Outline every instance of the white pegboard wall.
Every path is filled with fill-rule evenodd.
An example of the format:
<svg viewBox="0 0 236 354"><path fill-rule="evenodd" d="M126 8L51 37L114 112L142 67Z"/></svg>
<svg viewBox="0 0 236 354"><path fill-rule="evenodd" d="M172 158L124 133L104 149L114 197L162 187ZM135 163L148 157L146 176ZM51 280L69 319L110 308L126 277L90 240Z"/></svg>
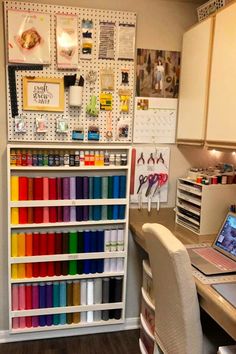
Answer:
<svg viewBox="0 0 236 354"><path fill-rule="evenodd" d="M5 29L7 34L7 9L42 12L51 14L50 31L51 29L51 65L43 67L43 70L37 71L16 71L17 98L19 114L23 114L27 120L27 133L15 133L14 128L14 118L12 118L10 100L9 86L7 77L8 135L8 141L31 142L74 142L71 138L72 130L80 127L84 128L85 137L84 142L88 142L87 137L87 133L89 125L95 125L99 126L100 132L100 143L123 143L132 141L132 130L134 95L134 60L118 60L117 45L119 24L125 24L136 25L136 14L132 12L125 12L109 10L101 10L62 6L33 3L17 2L5 2ZM76 73L84 77L85 81L82 106L78 108L69 107L68 102L68 89L65 90L65 112L50 112L22 111L22 76L28 76L57 78ZM79 57L78 70L58 70L56 60L56 13L73 14L77 15L78 21L78 35ZM86 105L89 103L91 92L89 84L86 80L87 73L91 70L95 70L98 76L93 92L97 97L97 108L99 108L100 80L100 69L109 68L113 69L115 80L115 87L112 93L113 97L113 108L111 112L112 118L112 126L113 138L107 139L105 135L107 128L107 118L108 112L100 111L98 118L91 118L86 115ZM115 25L115 36L114 40L115 56L115 60L98 59L99 45L99 27L101 21L108 22L113 22ZM83 19L93 20L93 41L92 60L80 59L81 25ZM120 102L119 101L118 89L124 87L121 83L121 70L126 68L129 72L129 84L124 86L131 90L132 94L130 98L130 107L128 113L121 113L119 109ZM49 126L47 133L36 133L34 126L35 118L41 115L47 115ZM117 126L118 120L122 120L129 121L129 134L128 139L117 139ZM56 119L62 116L69 119L69 132L66 134L56 133Z"/></svg>

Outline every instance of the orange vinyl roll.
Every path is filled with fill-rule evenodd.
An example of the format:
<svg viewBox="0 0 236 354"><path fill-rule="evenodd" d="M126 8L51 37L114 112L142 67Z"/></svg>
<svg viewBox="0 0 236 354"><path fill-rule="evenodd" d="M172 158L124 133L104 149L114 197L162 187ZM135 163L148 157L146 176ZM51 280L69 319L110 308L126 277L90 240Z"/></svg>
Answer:
<svg viewBox="0 0 236 354"><path fill-rule="evenodd" d="M19 263L17 268L17 272L18 278L25 278L25 264L23 263Z"/></svg>
<svg viewBox="0 0 236 354"><path fill-rule="evenodd" d="M25 234L23 233L19 233L18 236L18 257L24 257L25 255Z"/></svg>
<svg viewBox="0 0 236 354"><path fill-rule="evenodd" d="M34 179L30 177L29 179L28 177L28 200L34 200Z"/></svg>
<svg viewBox="0 0 236 354"><path fill-rule="evenodd" d="M27 263L25 266L26 279L27 278L32 278L33 276L33 270L32 263Z"/></svg>
<svg viewBox="0 0 236 354"><path fill-rule="evenodd" d="M32 246L33 238L32 233L26 233L25 236L25 248L26 250L25 255L28 256L32 256L33 254L32 250Z"/></svg>
<svg viewBox="0 0 236 354"><path fill-rule="evenodd" d="M34 223L34 208L32 207L28 207L28 224L30 224Z"/></svg>

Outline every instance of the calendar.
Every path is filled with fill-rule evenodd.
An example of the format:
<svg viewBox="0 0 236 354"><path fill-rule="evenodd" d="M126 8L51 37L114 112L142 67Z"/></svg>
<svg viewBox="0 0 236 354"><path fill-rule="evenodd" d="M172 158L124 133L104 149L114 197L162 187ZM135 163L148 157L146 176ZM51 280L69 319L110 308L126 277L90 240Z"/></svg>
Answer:
<svg viewBox="0 0 236 354"><path fill-rule="evenodd" d="M170 144L175 143L176 129L177 105L178 100L171 98L157 98L137 97L135 100L135 107L134 128L133 143L163 143Z"/></svg>

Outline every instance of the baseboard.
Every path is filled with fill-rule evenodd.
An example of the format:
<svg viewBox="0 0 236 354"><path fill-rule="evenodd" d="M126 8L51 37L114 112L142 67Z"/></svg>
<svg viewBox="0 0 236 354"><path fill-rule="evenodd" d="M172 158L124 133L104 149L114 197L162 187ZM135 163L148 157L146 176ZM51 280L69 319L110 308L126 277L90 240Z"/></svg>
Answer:
<svg viewBox="0 0 236 354"><path fill-rule="evenodd" d="M91 327L67 329L61 329L49 331L35 332L15 334L10 334L9 330L4 330L0 331L0 343L24 341L41 339L56 338L58 337L82 335L98 333L104 333L118 331L135 329L139 328L140 324L140 320L138 316L137 318L127 318L124 323L116 325L112 325Z"/></svg>

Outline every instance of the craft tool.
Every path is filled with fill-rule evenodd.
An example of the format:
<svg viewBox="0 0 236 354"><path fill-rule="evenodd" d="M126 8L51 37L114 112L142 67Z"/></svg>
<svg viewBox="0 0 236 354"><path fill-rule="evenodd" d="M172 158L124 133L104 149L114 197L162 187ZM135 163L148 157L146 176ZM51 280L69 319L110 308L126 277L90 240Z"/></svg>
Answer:
<svg viewBox="0 0 236 354"><path fill-rule="evenodd" d="M148 197L148 211L150 214L151 208L152 192L152 188L158 181L158 174L152 174L148 176L148 188L147 188L145 196Z"/></svg>
<svg viewBox="0 0 236 354"><path fill-rule="evenodd" d="M157 193L157 211L159 211L160 207L160 194L162 186L167 182L168 178L168 174L164 173L160 173L159 175L158 173L158 180L157 185L154 191L153 196L154 197Z"/></svg>
<svg viewBox="0 0 236 354"><path fill-rule="evenodd" d="M142 208L142 191L143 187L146 183L148 179L148 176L146 176L140 175L139 178L139 186L137 191L138 197L138 209L141 210Z"/></svg>

